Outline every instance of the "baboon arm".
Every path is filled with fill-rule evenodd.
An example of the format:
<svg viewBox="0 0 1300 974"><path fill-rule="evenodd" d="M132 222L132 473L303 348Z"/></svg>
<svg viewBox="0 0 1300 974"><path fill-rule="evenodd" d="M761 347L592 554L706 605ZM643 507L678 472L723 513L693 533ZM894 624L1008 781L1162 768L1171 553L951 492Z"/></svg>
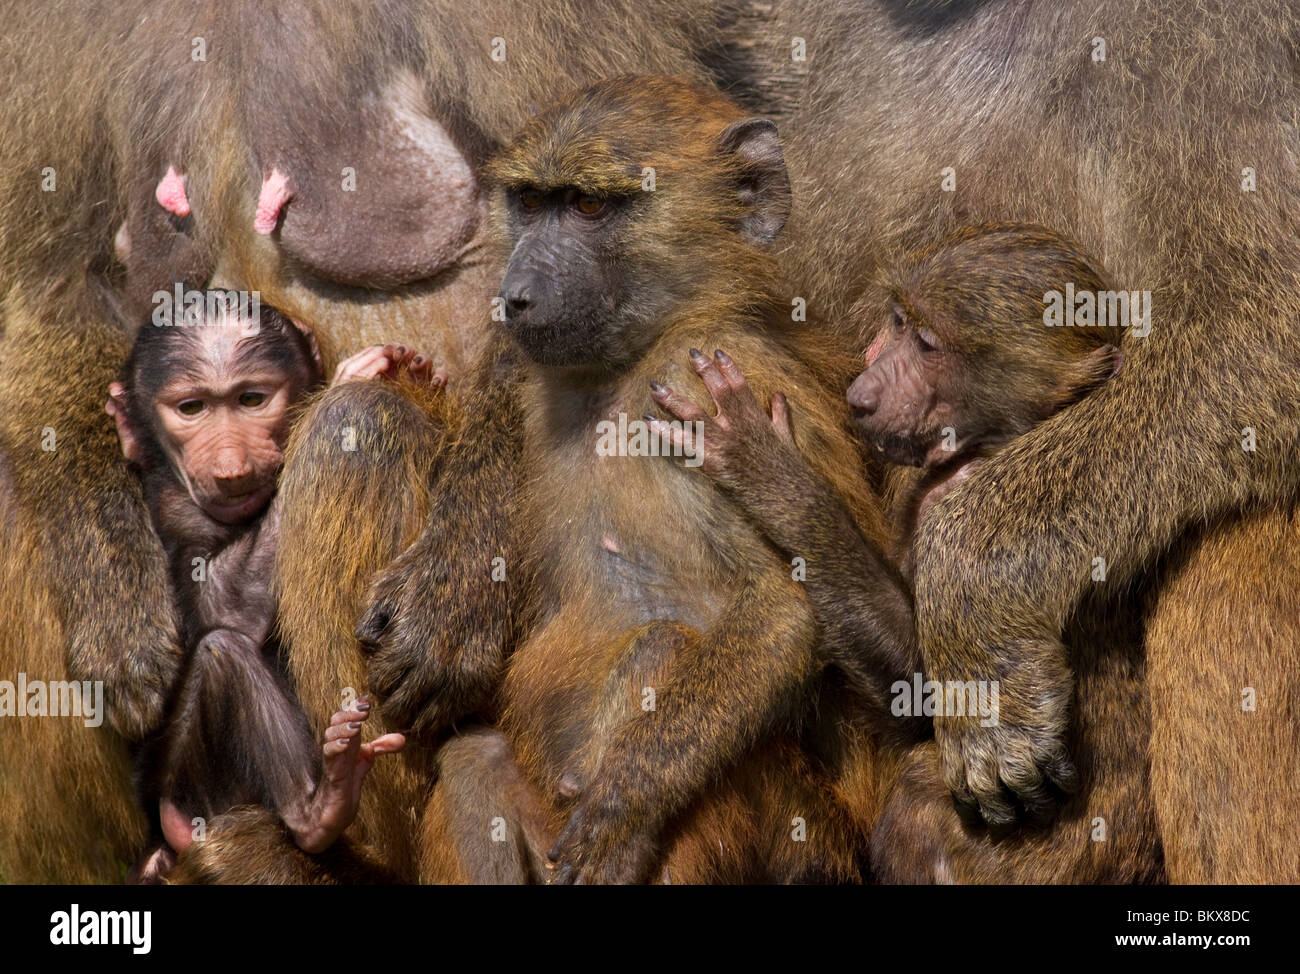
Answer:
<svg viewBox="0 0 1300 974"><path fill-rule="evenodd" d="M7 390L0 405L0 443L12 472L16 520L12 558L27 546L27 557L48 580L52 598L49 606L12 605L24 625L48 626L39 613L54 611L66 643L66 661L40 660L41 666L63 669L74 680L103 680L109 722L126 739L140 740L159 726L183 657L165 552L154 530L137 481L122 460L112 420L103 413L105 393L123 353L120 334L112 323L92 312L72 314L71 309L96 308L98 297L73 287L51 303L30 304L18 292L6 299L0 389ZM0 647L9 659L34 667L24 644ZM52 358L78 362L74 384L66 370L50 369Z"/></svg>
<svg viewBox="0 0 1300 974"><path fill-rule="evenodd" d="M726 612L709 631L680 649L665 685L656 689L654 709L644 710L618 732L577 804L552 853L558 882L634 882L643 880L656 852L658 836L672 815L683 810L715 779L798 708L821 666L813 651L818 629L811 604L781 567L745 582Z"/></svg>
<svg viewBox="0 0 1300 974"><path fill-rule="evenodd" d="M515 634L512 598L523 586L511 542L511 506L518 476L520 424L517 379L508 360L497 361L483 386L469 391L465 401L465 423L441 459L426 527L415 543L375 578L358 623L357 635L368 652L368 679L393 725L431 736L486 705L494 692Z"/></svg>
<svg viewBox="0 0 1300 974"><path fill-rule="evenodd" d="M1094 393L1011 444L941 502L918 529L915 592L919 637L928 674L937 680L998 680L1001 710L996 726L982 727L977 719L938 718L935 729L944 755L945 779L960 799L976 801L989 821L1012 821L1015 810L1001 797L1006 786L1026 805L1051 803L1047 779L1068 790L1075 778L1063 745L1073 684L1059 634L1103 563L1107 582L1113 585L1150 562L1186 528L1284 489L1293 480L1298 426L1293 408L1282 414L1267 392L1271 371L1256 363L1223 381L1229 367L1221 338L1193 329L1174 336L1169 329L1129 343L1125 369ZM1257 455L1243 450L1238 416L1262 415Z"/></svg>
<svg viewBox="0 0 1300 974"><path fill-rule="evenodd" d="M802 584L813 605L821 632L818 644L826 659L839 667L874 704L887 709L891 684L920 670L911 592L879 547L865 536L827 480L814 471L793 448L770 451L763 463L750 468L750 476L737 481L729 492L789 559L803 558L805 576Z"/></svg>

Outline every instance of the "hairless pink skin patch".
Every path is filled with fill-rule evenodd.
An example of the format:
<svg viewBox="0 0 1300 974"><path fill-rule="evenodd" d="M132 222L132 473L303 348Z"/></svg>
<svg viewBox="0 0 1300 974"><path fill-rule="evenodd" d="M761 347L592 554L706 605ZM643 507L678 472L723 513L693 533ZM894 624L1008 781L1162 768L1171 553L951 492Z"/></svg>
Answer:
<svg viewBox="0 0 1300 974"><path fill-rule="evenodd" d="M178 173L174 166L170 166L167 172L157 185L155 194L157 201L164 209L178 217L188 217L192 211L188 200L185 185L187 177Z"/></svg>
<svg viewBox="0 0 1300 974"><path fill-rule="evenodd" d="M865 353L865 367L870 368L884 349L888 341L888 337L887 333L882 333L869 345Z"/></svg>
<svg viewBox="0 0 1300 974"><path fill-rule="evenodd" d="M288 177L277 168L273 168L271 173L263 181L259 196L254 225L255 232L262 235L270 235L278 225L281 209L293 196Z"/></svg>

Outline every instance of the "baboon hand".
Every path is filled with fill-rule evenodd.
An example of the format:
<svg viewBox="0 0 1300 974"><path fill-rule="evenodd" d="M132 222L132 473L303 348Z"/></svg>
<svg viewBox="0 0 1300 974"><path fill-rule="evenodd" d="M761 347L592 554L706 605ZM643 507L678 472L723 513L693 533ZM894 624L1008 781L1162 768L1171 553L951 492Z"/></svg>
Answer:
<svg viewBox="0 0 1300 974"><path fill-rule="evenodd" d="M367 656L367 681L390 724L420 735L433 735L484 705L496 686L503 666L509 621L505 584L486 583L473 566L488 564L489 558L455 561L444 556L448 550L464 550L468 542L456 532L473 531L474 523L436 511L426 531L411 547L377 575L365 600L355 634Z"/></svg>
<svg viewBox="0 0 1300 974"><path fill-rule="evenodd" d="M346 382L380 377L392 380L398 379L403 372L415 382L427 384L435 388L442 386L447 382L448 373L442 368L434 369L431 357L407 346L392 343L368 347L340 363L337 368L331 385L338 385Z"/></svg>
<svg viewBox="0 0 1300 974"><path fill-rule="evenodd" d="M929 674L945 687L942 711L935 721L936 738L942 756L944 780L958 803L971 815L977 813L993 829L1007 829L1022 821L1040 825L1050 821L1063 797L1078 790L1078 777L1066 745L1072 682L1060 645L1045 647L1034 641L1020 641L1006 652L1011 666L998 672L1005 674L997 681L948 680L938 671Z"/></svg>
<svg viewBox="0 0 1300 974"><path fill-rule="evenodd" d="M436 730L430 724L440 723L436 698L443 682L436 656L437 631L431 610L431 594L437 591L437 579L429 577L437 571L437 559L422 559L418 542L377 575L366 598L355 634L367 656L367 683L380 700L385 717L394 726L419 731Z"/></svg>
<svg viewBox="0 0 1300 974"><path fill-rule="evenodd" d="M704 473L725 486L732 486L761 466L760 458L774 449L793 448L787 401L779 392L772 397L770 417L762 408L736 362L720 348L711 358L692 348L690 354L692 365L703 381L716 406L716 415L710 416L692 401L658 382L651 382L652 396L657 404L683 425L670 424L650 416L645 417L652 430L675 447L675 453L696 460Z"/></svg>
<svg viewBox="0 0 1300 974"><path fill-rule="evenodd" d="M631 884L644 882L652 868L657 851L658 826L646 824L646 817L638 811L634 790L612 788L599 778L581 793L566 826L548 854L549 868L553 869L552 884L570 885L603 884Z"/></svg>

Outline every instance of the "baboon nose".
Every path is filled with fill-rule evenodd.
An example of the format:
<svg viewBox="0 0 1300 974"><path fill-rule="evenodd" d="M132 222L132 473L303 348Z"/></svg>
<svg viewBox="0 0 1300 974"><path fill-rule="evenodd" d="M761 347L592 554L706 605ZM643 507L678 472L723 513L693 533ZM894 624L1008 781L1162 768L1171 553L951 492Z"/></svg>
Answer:
<svg viewBox="0 0 1300 974"><path fill-rule="evenodd" d="M878 399L873 391L851 387L847 397L855 419L862 419L873 414L878 409Z"/></svg>
<svg viewBox="0 0 1300 974"><path fill-rule="evenodd" d="M529 282L523 282L507 290L504 296L507 311L510 316L517 316L525 312L532 305L532 287Z"/></svg>

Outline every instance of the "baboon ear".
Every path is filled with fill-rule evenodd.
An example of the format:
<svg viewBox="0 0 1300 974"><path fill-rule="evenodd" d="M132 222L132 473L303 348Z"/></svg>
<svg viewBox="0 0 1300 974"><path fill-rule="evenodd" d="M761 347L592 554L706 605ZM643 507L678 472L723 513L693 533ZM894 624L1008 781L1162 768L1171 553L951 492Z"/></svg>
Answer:
<svg viewBox="0 0 1300 974"><path fill-rule="evenodd" d="M1104 344L1089 352L1072 368L1061 375L1056 398L1057 408L1063 408L1084 397L1102 383L1113 377L1121 371L1124 361L1123 351L1116 345Z"/></svg>
<svg viewBox="0 0 1300 974"><path fill-rule="evenodd" d="M1087 355L1092 373L1101 381L1108 379L1119 373L1124 363L1124 355L1118 345L1104 344Z"/></svg>
<svg viewBox="0 0 1300 974"><path fill-rule="evenodd" d="M740 162L742 174L737 189L741 200L748 210L738 223L741 234L760 244L770 244L780 232L789 216L791 205L791 188L776 125L769 119L754 117L732 123L722 133L720 139L723 151L736 154Z"/></svg>

